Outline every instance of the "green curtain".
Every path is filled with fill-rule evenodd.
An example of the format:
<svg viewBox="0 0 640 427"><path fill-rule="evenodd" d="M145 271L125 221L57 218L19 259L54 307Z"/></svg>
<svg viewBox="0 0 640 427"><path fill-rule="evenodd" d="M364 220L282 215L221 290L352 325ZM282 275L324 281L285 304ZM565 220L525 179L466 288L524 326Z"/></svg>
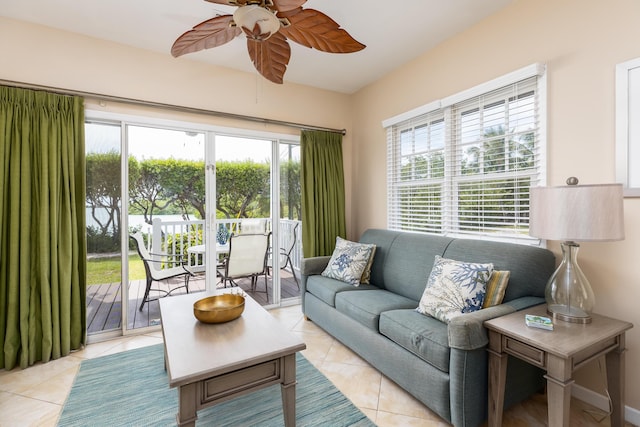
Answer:
<svg viewBox="0 0 640 427"><path fill-rule="evenodd" d="M301 175L302 197L302 240L304 257L331 255L335 247L336 236L346 238L345 198L342 144L342 135L337 133L320 131L310 131L304 130L301 134Z"/></svg>
<svg viewBox="0 0 640 427"><path fill-rule="evenodd" d="M23 369L39 361L45 362L64 356L85 344L86 316L86 274L85 195L84 108L82 98L66 96L37 91L0 86L0 366L10 370L18 363Z"/></svg>

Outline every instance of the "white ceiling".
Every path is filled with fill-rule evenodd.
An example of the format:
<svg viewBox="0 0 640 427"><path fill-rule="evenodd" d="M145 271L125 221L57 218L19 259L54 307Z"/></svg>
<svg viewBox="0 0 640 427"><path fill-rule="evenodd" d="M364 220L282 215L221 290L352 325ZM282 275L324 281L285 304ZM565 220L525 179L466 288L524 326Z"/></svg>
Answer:
<svg viewBox="0 0 640 427"><path fill-rule="evenodd" d="M363 51L350 54L330 54L306 48L291 41L292 54L285 76L285 82L293 82L345 93L352 93L377 80L397 67L410 61L447 39L471 26L509 4L514 0L405 0L397 3L392 0L308 0L303 7L316 9L330 16L356 39L367 46ZM44 25L165 54L170 56L170 48L176 38L199 23L220 14L232 14L236 7L209 3L203 0L0 0L0 16ZM226 45L177 58L176 61L196 60L249 72L255 72L246 50L246 41L243 34Z"/></svg>

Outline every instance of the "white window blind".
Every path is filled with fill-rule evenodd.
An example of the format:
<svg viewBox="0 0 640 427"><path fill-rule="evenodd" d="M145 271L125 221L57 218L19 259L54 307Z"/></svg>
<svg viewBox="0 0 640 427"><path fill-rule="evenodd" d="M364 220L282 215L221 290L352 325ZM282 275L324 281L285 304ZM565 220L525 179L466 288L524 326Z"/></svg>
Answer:
<svg viewBox="0 0 640 427"><path fill-rule="evenodd" d="M544 158L544 134L543 113L544 87L538 74L523 79L518 72L519 80L469 98L454 96L447 99L456 99L455 103L441 103L444 107L391 124L387 127L388 159L388 225L390 229L466 237L527 242L538 242L528 236L529 188L543 184Z"/></svg>

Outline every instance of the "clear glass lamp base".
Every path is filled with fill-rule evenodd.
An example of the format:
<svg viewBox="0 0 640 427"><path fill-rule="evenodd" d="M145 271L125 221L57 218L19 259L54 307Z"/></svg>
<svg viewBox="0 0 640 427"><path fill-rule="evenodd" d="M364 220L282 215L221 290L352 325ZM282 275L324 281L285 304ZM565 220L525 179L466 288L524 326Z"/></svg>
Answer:
<svg viewBox="0 0 640 427"><path fill-rule="evenodd" d="M569 322L574 323L586 324L592 321L590 314L578 308L563 305L553 304L547 304L547 312L551 315L554 320L556 319Z"/></svg>
<svg viewBox="0 0 640 427"><path fill-rule="evenodd" d="M547 312L555 319L575 323L587 324L592 321L591 315L595 302L595 297L588 280L578 265L577 256L579 244L569 241L561 244L563 258L561 263L548 282L545 291L545 297L547 304Z"/></svg>

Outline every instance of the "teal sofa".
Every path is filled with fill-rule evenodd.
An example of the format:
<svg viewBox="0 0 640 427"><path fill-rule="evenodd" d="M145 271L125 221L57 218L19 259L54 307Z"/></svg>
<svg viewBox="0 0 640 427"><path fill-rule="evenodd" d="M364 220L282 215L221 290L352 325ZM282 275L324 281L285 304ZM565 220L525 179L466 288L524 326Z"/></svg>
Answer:
<svg viewBox="0 0 640 427"><path fill-rule="evenodd" d="M329 256L303 259L301 269L302 308L305 316L337 339L448 422L459 427L479 426L486 420L488 377L487 332L482 323L486 320L543 303L545 285L555 268L555 258L552 252L542 248L513 244L427 235L370 228L361 237L360 242L376 244L370 283L356 287L321 275L329 260ZM415 311L423 292L436 255L462 261L494 264L495 270L509 270L511 275L502 304L456 317L448 324ZM514 358L509 358L505 406L513 405L543 388L542 371Z"/></svg>

